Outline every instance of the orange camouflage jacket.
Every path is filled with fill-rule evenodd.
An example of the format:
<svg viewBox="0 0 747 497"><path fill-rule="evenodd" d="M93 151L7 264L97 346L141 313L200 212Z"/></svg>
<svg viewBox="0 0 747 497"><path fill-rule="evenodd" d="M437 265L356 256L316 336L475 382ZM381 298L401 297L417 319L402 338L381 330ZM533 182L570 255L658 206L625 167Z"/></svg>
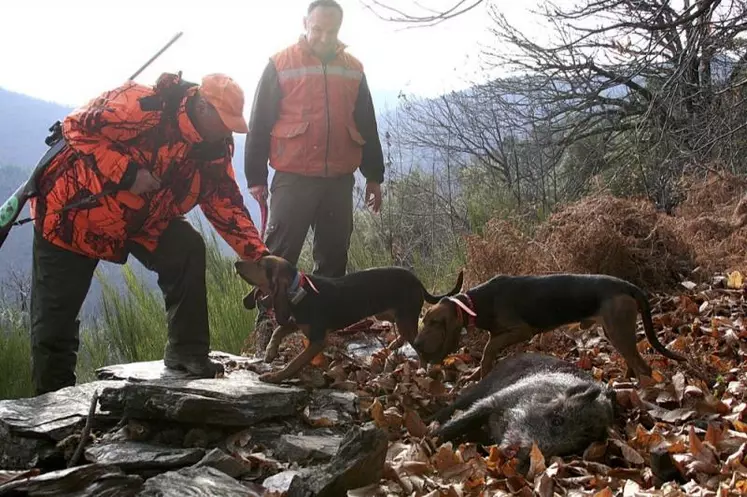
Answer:
<svg viewBox="0 0 747 497"><path fill-rule="evenodd" d="M257 259L267 252L242 198L232 167L233 139L215 144L204 143L187 115L187 101L197 92L197 86L183 83L177 75L162 74L155 86L146 86L130 81L115 89L104 93L70 114L62 124L62 134L68 145L52 161L38 182L39 195L31 200L30 205L36 228L46 240L57 246L94 258L123 263L128 257L127 242L132 241L151 251L156 248L160 236L173 218L183 215L199 205L210 223L242 259ZM148 194L136 195L128 191L134 180L138 168L145 168L161 179L161 188Z"/></svg>

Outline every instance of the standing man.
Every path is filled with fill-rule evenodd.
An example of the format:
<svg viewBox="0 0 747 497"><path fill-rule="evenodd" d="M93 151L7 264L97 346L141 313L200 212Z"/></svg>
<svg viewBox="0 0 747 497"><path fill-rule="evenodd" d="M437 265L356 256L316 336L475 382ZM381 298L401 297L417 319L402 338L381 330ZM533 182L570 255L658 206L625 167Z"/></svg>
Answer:
<svg viewBox="0 0 747 497"><path fill-rule="evenodd" d="M224 369L221 364L209 360L209 329L205 274L206 268L205 242L183 216L199 204L206 217L242 259L257 260L268 253L243 202L232 168L233 141L231 132L245 133L249 130L243 117L244 95L238 84L224 74L205 75L200 85L183 82L179 75L163 74L152 88L132 81L106 92L70 114L62 124L63 150L53 159L38 182L39 195L30 201L34 225L31 310L32 375L37 395L74 385L79 339L79 314L99 259L124 264L130 253L158 276L158 283L164 296L168 320L168 338L164 354L165 367L185 370L198 377L213 377Z"/></svg>
<svg viewBox="0 0 747 497"><path fill-rule="evenodd" d="M345 275L353 220L353 200L354 172L359 168L366 180L366 204L376 213L380 208L384 168L383 157L372 100L361 62L345 51L345 45L337 40L343 17L343 10L335 0L315 0L309 5L304 22L305 32L296 43L273 55L266 66L256 91L245 151L245 171L250 193L262 206L268 197L268 162L276 171L272 183L270 213L265 242L272 253L296 264L310 226L314 233L313 256L315 262L314 273L331 277L339 277ZM259 310L255 331L257 352L264 351L274 326L271 312L258 302Z"/></svg>

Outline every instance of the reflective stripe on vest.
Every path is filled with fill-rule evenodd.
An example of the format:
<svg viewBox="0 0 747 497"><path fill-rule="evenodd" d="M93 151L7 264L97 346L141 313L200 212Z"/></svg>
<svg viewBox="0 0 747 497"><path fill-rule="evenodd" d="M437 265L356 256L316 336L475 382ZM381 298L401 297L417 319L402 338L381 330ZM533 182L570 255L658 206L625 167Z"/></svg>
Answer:
<svg viewBox="0 0 747 497"><path fill-rule="evenodd" d="M360 165L362 158L362 148L365 143L356 126L354 114L360 83L363 78L363 68L359 61L349 54L340 51L334 59L325 65L301 42L278 53L272 57L283 96L278 111L278 118L271 131L270 164L275 170L310 176L338 176L353 173Z"/></svg>
<svg viewBox="0 0 747 497"><path fill-rule="evenodd" d="M315 65L317 66L312 66L289 69L285 69L278 72L278 78L281 82L289 80L302 78L308 75L321 75L325 73L324 66L322 65ZM326 75L335 75L354 80L361 81L363 74L361 71L356 70L334 65L328 65L326 69Z"/></svg>

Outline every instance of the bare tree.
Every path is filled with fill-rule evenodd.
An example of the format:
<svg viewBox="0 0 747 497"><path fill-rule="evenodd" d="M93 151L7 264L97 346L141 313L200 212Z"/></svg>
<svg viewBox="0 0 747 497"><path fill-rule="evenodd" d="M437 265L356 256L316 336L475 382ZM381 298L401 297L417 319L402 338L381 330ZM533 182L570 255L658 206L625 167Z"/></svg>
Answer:
<svg viewBox="0 0 747 497"><path fill-rule="evenodd" d="M741 36L747 28L747 0L684 0L676 4L668 0L585 0L571 7L544 2L536 14L550 26L550 41L542 43L515 27L501 11L499 2L485 2L492 18L495 43L482 54L489 69L498 69L513 76L490 81L484 85L495 100L511 94L512 121L522 133L541 125L552 138L552 142L562 148L597 137L607 145L605 160L667 211L677 202L676 181L683 172L726 167L737 173L747 169L743 154L745 96L747 48ZM480 2L455 2L451 8L415 14L386 7L379 0L370 7L401 22L427 25L450 19L466 7L475 8ZM448 106L439 118L445 123L451 116ZM495 150L484 156L493 161ZM505 170L506 160L495 162ZM504 171L505 181L511 183L508 171ZM470 107L470 115L480 108Z"/></svg>
<svg viewBox="0 0 747 497"><path fill-rule="evenodd" d="M456 1L451 5L441 10L435 9L427 8L414 1L417 13L410 13L399 7L395 8L392 3L383 2L376 0L364 1L362 3L382 19L393 22L431 26L435 25L466 13L472 10L481 4L484 0L460 0Z"/></svg>

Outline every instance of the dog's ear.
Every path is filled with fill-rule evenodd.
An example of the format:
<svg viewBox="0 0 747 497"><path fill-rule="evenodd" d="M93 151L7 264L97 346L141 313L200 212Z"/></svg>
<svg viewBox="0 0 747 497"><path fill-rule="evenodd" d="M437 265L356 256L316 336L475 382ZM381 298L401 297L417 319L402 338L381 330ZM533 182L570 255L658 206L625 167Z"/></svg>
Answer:
<svg viewBox="0 0 747 497"><path fill-rule="evenodd" d="M291 303L288 294L291 282L287 276L282 274L276 273L271 280L273 306L275 313L275 317L279 325L286 326L289 324L292 316L291 311Z"/></svg>
<svg viewBox="0 0 747 497"><path fill-rule="evenodd" d="M243 299L243 304L246 310L251 310L256 308L256 300L257 302L256 296L257 288L248 293Z"/></svg>
<svg viewBox="0 0 747 497"><path fill-rule="evenodd" d="M234 265L236 272L244 281L256 287L267 294L272 294L271 281L275 272L277 271L278 259L271 256L266 256L256 261L246 260L238 260Z"/></svg>

